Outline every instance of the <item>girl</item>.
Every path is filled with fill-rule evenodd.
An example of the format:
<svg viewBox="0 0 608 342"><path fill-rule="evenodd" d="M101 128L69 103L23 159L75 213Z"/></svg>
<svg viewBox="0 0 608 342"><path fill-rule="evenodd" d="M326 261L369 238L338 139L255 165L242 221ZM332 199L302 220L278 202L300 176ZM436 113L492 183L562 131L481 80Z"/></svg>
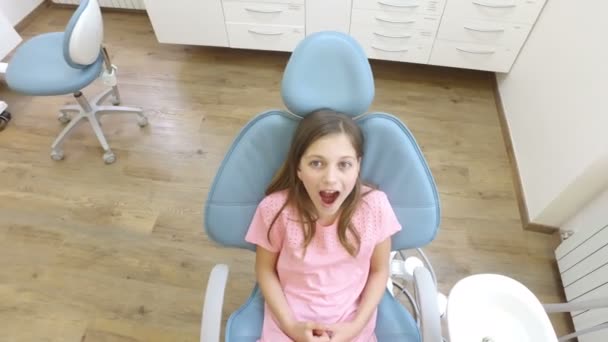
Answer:
<svg viewBox="0 0 608 342"><path fill-rule="evenodd" d="M376 341L374 333L378 305L384 293L389 276L388 263L391 247L391 235L402 229L385 194L361 183L360 171L364 137L358 125L349 116L329 110L320 110L306 116L297 127L286 161L268 187L265 198L259 204L246 235L246 241L257 245L255 267L257 280L265 300L265 310L262 334L259 342L280 342L284 341L309 342L365 342Z"/></svg>

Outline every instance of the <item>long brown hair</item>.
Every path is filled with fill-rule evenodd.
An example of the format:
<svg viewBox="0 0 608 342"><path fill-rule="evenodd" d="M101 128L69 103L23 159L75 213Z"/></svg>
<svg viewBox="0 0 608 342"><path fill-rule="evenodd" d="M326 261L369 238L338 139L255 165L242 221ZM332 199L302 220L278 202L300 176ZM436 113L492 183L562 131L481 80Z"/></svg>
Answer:
<svg viewBox="0 0 608 342"><path fill-rule="evenodd" d="M363 151L364 137L362 131L353 119L342 113L326 109L322 109L311 113L302 119L295 132L286 160L275 175L266 191L266 196L278 191L287 190L287 199L270 224L267 237L270 242L270 230L285 207L290 204L295 208L299 216L304 237L304 250L309 245L315 233L317 216L316 210L303 184L297 176L300 161L308 147L319 139L330 134L343 133L347 135L350 140L358 158L363 158ZM342 204L342 212L339 217L337 233L340 242L350 255L354 256L358 253L361 241L359 234L353 225L351 220L362 196L363 183L359 173L354 188ZM347 231L355 239L354 245L347 237Z"/></svg>

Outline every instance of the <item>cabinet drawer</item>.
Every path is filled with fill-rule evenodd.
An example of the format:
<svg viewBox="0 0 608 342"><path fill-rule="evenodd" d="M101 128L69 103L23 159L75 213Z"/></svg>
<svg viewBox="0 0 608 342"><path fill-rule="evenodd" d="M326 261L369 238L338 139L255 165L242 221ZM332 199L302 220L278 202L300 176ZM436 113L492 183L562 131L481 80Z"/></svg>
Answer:
<svg viewBox="0 0 608 342"><path fill-rule="evenodd" d="M351 27L350 33L354 37L362 44L366 44L389 49L394 49L404 46L417 45L421 44L426 45L432 45L435 35L426 31L410 30L391 30L379 29L372 26L360 25L355 25Z"/></svg>
<svg viewBox="0 0 608 342"><path fill-rule="evenodd" d="M365 45L364 48L369 58L374 59L404 62L423 64L426 64L430 55L431 49L431 45L412 45L394 49L381 47L373 45Z"/></svg>
<svg viewBox="0 0 608 342"><path fill-rule="evenodd" d="M370 29L379 30L386 32L400 32L417 30L431 32L436 32L439 26L440 17L415 14L414 15L397 12L392 12L373 10L369 10L353 9L351 17L351 28L361 26L369 27Z"/></svg>
<svg viewBox="0 0 608 342"><path fill-rule="evenodd" d="M458 17L507 22L529 24L533 24L538 16L546 0L450 0L446 6L444 17Z"/></svg>
<svg viewBox="0 0 608 342"><path fill-rule="evenodd" d="M226 23L242 23L276 25L284 25L305 26L305 10L304 5L298 4L267 3L257 2L225 1L223 4L225 19Z"/></svg>
<svg viewBox="0 0 608 342"><path fill-rule="evenodd" d="M426 64L430 55L432 44L416 44L405 42L375 42L365 36L361 36L357 33L351 34L362 46L368 58L375 59L396 61Z"/></svg>
<svg viewBox="0 0 608 342"><path fill-rule="evenodd" d="M304 26L290 26L241 24L233 23L226 23L230 45L233 48L240 48L262 50L293 51L295 47L305 36Z"/></svg>
<svg viewBox="0 0 608 342"><path fill-rule="evenodd" d="M517 56L519 49L515 49L503 46L490 45L466 43L447 41L436 39L429 60L429 64L470 69L500 72L508 72Z"/></svg>
<svg viewBox="0 0 608 342"><path fill-rule="evenodd" d="M508 46L515 48L521 47L524 43L532 26L525 24L517 24L493 21L485 21L473 19L467 19L456 17L444 17L441 24L441 27L437 35L437 39L445 40L465 42L489 44Z"/></svg>
<svg viewBox="0 0 608 342"><path fill-rule="evenodd" d="M221 0L223 4L230 2L250 3L254 2L255 3L273 3L292 4L300 4L304 5L305 4L305 0Z"/></svg>
<svg viewBox="0 0 608 342"><path fill-rule="evenodd" d="M411 14L417 14L440 15L442 14L446 0L353 0L353 9L365 9L385 11L393 11Z"/></svg>

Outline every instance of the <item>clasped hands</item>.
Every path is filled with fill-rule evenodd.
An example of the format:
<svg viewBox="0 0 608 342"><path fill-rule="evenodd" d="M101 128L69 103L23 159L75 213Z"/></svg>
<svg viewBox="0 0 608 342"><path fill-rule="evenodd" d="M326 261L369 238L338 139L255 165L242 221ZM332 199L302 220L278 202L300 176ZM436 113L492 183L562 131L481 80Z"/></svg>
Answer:
<svg viewBox="0 0 608 342"><path fill-rule="evenodd" d="M346 322L327 325L311 322L298 322L290 327L288 332L291 338L296 342L351 342L357 335L362 328L351 322Z"/></svg>

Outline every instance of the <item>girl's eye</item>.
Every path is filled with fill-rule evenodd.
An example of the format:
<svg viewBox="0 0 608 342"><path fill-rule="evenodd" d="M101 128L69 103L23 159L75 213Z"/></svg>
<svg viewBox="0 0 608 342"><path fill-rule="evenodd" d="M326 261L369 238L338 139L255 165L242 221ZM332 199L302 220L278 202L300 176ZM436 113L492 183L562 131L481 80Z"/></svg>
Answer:
<svg viewBox="0 0 608 342"><path fill-rule="evenodd" d="M312 161L308 164L314 168L316 168L321 167L322 163L322 162L318 160L314 160Z"/></svg>
<svg viewBox="0 0 608 342"><path fill-rule="evenodd" d="M352 163L350 162L341 162L340 161L339 166L341 169L346 169L351 167L352 165Z"/></svg>

